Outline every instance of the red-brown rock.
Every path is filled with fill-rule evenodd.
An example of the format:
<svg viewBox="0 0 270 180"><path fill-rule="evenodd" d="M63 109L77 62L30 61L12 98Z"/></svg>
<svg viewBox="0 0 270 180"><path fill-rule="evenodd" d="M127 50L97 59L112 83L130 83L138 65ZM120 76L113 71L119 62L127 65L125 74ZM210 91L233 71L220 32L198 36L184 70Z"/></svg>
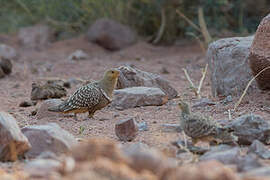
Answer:
<svg viewBox="0 0 270 180"><path fill-rule="evenodd" d="M17 157L22 155L28 150L29 150L31 146L28 140L22 133L17 124L15 119L9 114L5 112L0 112L0 160L3 161L13 161L17 160Z"/></svg>
<svg viewBox="0 0 270 180"><path fill-rule="evenodd" d="M252 45L250 49L249 59L250 67L252 71L254 76L259 73L259 72L265 68L270 66L270 14L264 18L263 19L260 24L256 32ZM270 89L270 69L265 71L260 75L256 78L257 83L260 89Z"/></svg>
<svg viewBox="0 0 270 180"><path fill-rule="evenodd" d="M118 138L122 141L132 141L137 136L138 132L138 128L137 124L133 118L128 118L130 119L125 119L120 121L116 123L115 128L115 133Z"/></svg>

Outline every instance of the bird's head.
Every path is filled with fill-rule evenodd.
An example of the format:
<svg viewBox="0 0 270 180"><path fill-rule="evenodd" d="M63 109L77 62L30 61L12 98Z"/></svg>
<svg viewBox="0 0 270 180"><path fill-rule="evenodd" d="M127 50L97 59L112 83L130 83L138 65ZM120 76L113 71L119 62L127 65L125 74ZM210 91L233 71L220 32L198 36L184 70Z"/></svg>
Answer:
<svg viewBox="0 0 270 180"><path fill-rule="evenodd" d="M180 100L178 104L179 108L181 109L183 113L190 113L190 108L188 103L181 100Z"/></svg>
<svg viewBox="0 0 270 180"><path fill-rule="evenodd" d="M110 80L114 80L118 78L120 73L120 71L116 69L110 69L106 71L104 77L106 79Z"/></svg>

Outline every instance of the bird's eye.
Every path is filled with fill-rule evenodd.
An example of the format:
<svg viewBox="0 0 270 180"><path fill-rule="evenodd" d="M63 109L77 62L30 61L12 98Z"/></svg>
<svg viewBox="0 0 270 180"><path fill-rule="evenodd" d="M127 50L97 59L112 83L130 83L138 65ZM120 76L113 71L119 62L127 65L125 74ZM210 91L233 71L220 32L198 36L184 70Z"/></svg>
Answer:
<svg viewBox="0 0 270 180"><path fill-rule="evenodd" d="M112 75L114 72L115 71L112 71Z"/></svg>

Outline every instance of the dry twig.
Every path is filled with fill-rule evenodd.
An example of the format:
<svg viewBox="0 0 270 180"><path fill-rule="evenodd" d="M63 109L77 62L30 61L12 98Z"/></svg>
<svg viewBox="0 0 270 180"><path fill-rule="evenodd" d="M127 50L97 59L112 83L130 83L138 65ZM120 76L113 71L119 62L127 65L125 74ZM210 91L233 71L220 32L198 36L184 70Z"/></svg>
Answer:
<svg viewBox="0 0 270 180"><path fill-rule="evenodd" d="M207 45L212 41L212 39L208 31L206 23L204 18L203 9L204 8L200 7L198 9L198 18L201 31L202 34L204 38L206 46Z"/></svg>
<svg viewBox="0 0 270 180"><path fill-rule="evenodd" d="M208 65L207 63L205 67L202 71L202 77L201 77L198 89L197 93L200 94L201 88L203 83L206 76L207 71L208 67Z"/></svg>
<svg viewBox="0 0 270 180"><path fill-rule="evenodd" d="M197 98L201 98L200 92L205 78L206 77L206 73L208 68L208 64L207 63L205 67L202 71L202 76L200 80L198 88L195 86L190 77L186 69L184 67L183 70L187 79L190 84L191 89L192 89L197 97Z"/></svg>
<svg viewBox="0 0 270 180"><path fill-rule="evenodd" d="M198 31L201 32L201 29L188 18L180 11L178 10L176 10L176 13L180 16L189 24L191 25L189 26L191 26Z"/></svg>
<svg viewBox="0 0 270 180"><path fill-rule="evenodd" d="M263 72L268 69L270 69L270 66L267 67L262 70L255 76L249 81L243 93L240 98L237 102L234 107L234 111L236 111L238 106L239 106L243 98L247 92L248 89L252 82Z"/></svg>
<svg viewBox="0 0 270 180"><path fill-rule="evenodd" d="M158 32L156 37L153 41L153 44L157 44L161 39L164 33L166 25L166 15L165 10L163 7L161 10L161 24Z"/></svg>

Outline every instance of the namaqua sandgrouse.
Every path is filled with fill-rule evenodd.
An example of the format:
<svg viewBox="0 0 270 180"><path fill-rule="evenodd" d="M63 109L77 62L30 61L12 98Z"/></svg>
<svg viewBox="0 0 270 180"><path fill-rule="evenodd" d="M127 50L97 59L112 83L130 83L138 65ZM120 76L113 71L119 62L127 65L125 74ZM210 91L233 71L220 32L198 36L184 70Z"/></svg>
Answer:
<svg viewBox="0 0 270 180"><path fill-rule="evenodd" d="M211 118L212 117L202 115L198 113L192 113L190 109L189 104L185 102L180 100L179 104L178 102L179 108L183 111L180 115L180 124L183 129L184 133L188 136L192 138L193 146L194 144L195 146L198 141L205 141L209 143L215 141L213 142L220 143L231 143L236 144L237 138L237 137L232 134L230 129L223 127L222 127Z"/></svg>
<svg viewBox="0 0 270 180"><path fill-rule="evenodd" d="M111 69L106 71L102 79L85 85L76 90L67 100L63 101L60 105L48 108L49 111L64 113L74 113L76 119L76 114L79 113L83 113L88 112L89 114L89 118L93 118L93 116L96 111L101 109L108 105L112 100L113 91L117 83L118 77L120 73L117 69Z"/></svg>

